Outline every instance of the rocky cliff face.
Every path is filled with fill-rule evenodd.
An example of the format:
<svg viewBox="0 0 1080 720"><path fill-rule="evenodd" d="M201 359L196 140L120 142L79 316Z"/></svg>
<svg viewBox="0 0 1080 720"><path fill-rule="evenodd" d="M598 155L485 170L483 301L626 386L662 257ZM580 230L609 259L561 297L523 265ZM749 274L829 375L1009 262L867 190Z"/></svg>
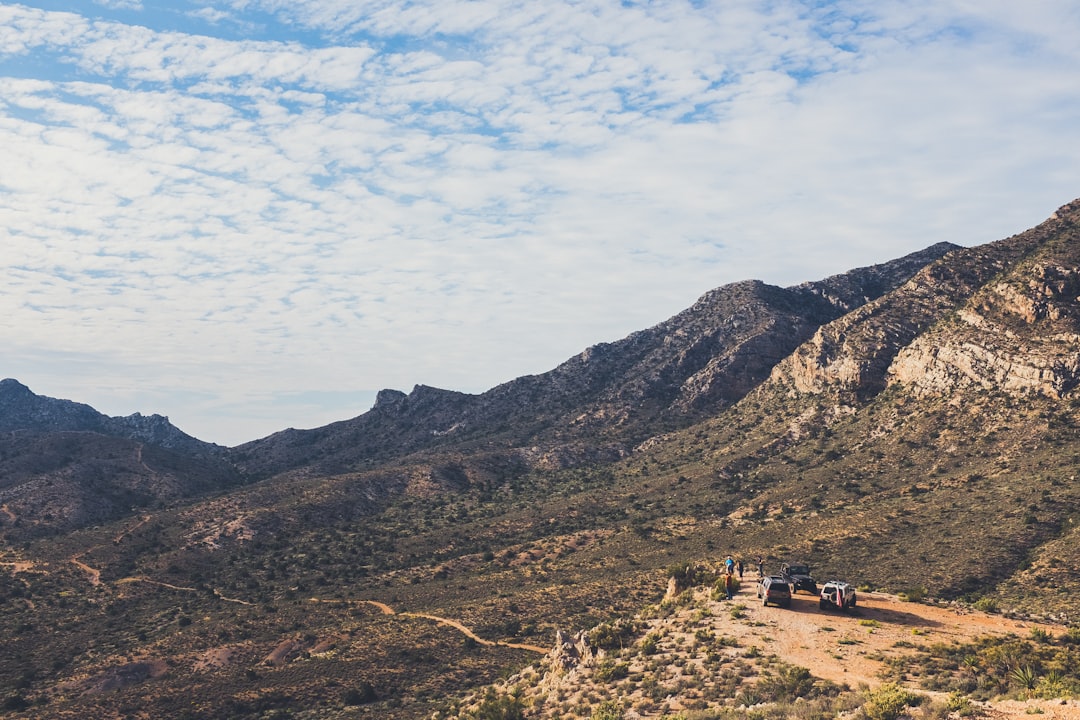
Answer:
<svg viewBox="0 0 1080 720"><path fill-rule="evenodd" d="M902 383L923 392L941 393L962 386L978 386L1018 393L1032 391L1060 395L1077 386L1078 284L1077 280L1080 202L1062 207L1050 220L1025 233L980 247L956 250L922 270L901 287L824 326L773 371L770 381L797 394L830 394L846 398L870 397L893 383Z"/></svg>
<svg viewBox="0 0 1080 720"><path fill-rule="evenodd" d="M1080 383L1080 236L1075 223L1080 207L1076 205L1064 208L1044 227L1049 239L1006 274L982 288L942 326L924 334L900 352L889 370L889 383L903 383L921 393L942 394L964 388L996 389L1015 395L1034 393L1060 399L1072 393Z"/></svg>

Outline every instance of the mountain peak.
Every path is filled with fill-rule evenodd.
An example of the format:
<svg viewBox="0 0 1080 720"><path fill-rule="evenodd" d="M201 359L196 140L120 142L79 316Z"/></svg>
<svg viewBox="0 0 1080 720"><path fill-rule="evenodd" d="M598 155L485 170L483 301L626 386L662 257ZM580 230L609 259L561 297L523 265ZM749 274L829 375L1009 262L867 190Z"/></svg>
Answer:
<svg viewBox="0 0 1080 720"><path fill-rule="evenodd" d="M29 388L21 383L17 380L10 378L0 379L0 396L26 396L33 395Z"/></svg>

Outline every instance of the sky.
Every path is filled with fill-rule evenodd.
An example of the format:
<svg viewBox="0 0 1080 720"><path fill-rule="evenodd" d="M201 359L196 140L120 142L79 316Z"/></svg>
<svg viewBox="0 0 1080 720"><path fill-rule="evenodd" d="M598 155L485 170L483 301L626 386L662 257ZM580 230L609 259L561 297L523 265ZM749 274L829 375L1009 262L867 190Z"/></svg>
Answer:
<svg viewBox="0 0 1080 720"><path fill-rule="evenodd" d="M594 344L613 341L667 319L716 286L751 278L785 286L889 260L943 241L970 246L1010 236L1037 224L1080 193L1080 10L1074 0L658 0L44 0L0 5L0 377L16 378L39 395L76 400L109 415L161 414L198 439L232 446L288 428L311 428L363 414L383 387L410 391L417 383L475 394L520 376L545 372Z"/></svg>

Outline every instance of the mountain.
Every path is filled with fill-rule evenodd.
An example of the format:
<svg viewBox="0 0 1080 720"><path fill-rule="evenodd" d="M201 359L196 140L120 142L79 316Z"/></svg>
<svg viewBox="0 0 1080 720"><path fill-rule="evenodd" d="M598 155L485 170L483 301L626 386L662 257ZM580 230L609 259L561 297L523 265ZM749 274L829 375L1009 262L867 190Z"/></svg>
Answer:
<svg viewBox="0 0 1080 720"><path fill-rule="evenodd" d="M170 423L167 417L159 415L144 416L138 413L125 417L108 417L86 405L68 400L56 399L37 395L24 385L13 379L2 379L0 383L0 432L24 431L38 433L65 432L90 432L147 443L195 457L220 457L224 448L198 440L184 433Z"/></svg>
<svg viewBox="0 0 1080 720"><path fill-rule="evenodd" d="M353 470L419 451L450 447L491 446L527 448L528 462L564 465L621 457L639 442L660 431L684 427L735 402L766 378L773 367L826 323L898 287L920 269L958 247L944 242L897 260L785 289L752 280L718 288L675 317L617 342L593 346L547 373L519 378L475 396L418 385L410 393L382 390L372 410L360 417L312 430L289 430L237 447L232 456L243 470L261 477L312 465L319 473Z"/></svg>
<svg viewBox="0 0 1080 720"><path fill-rule="evenodd" d="M14 719L83 716L397 718L464 717L615 717L612 707L657 714L670 695L701 716L846 713L873 700L843 686L843 663L890 663L897 691L947 690L955 712L987 699L1073 692L1076 634L1069 627L1080 611L1080 203L1074 201L1032 230L972 248L939 245L896 261L785 289L747 281L711 290L684 313L619 341L596 346L541 375L520 378L475 396L427 387L383 391L369 413L315 430L287 430L247 445L195 455L130 436L73 402L41 400L7 381L0 413L0 569L0 703ZM778 638L770 616L716 601L699 581L727 553L776 571L785 560L806 560L820 580L839 578L880 596L927 599L927 610L905 612L896 599L883 611L846 620L813 618L813 644L838 662L789 668L799 652L781 657L745 643ZM610 654L545 686L535 665L555 643L584 655L583 637ZM1001 614L1041 634L979 639ZM669 580L698 579L694 593L665 596ZM808 698L806 705L771 705L780 691ZM893 641L869 649L858 633L879 632ZM929 702L913 714L942 718L949 712ZM793 613L817 615L816 603L804 602Z"/></svg>
<svg viewBox="0 0 1080 720"><path fill-rule="evenodd" d="M5 508L7 542L54 533L123 518L136 511L179 499L202 495L236 485L241 478L234 468L223 460L224 448L197 440L181 432L161 416L107 417L85 404L36 395L15 379L0 380L0 489L0 505Z"/></svg>

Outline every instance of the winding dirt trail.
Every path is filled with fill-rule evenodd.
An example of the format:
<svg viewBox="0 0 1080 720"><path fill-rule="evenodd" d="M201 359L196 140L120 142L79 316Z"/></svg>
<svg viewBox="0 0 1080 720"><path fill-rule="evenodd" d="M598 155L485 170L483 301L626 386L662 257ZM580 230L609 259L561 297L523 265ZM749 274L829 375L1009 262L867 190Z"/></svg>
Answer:
<svg viewBox="0 0 1080 720"><path fill-rule="evenodd" d="M127 537L146 524L151 521L152 517L151 515L143 515L139 522L121 532L113 538L113 544L119 544Z"/></svg>
<svg viewBox="0 0 1080 720"><path fill-rule="evenodd" d="M180 586L160 581L158 581L142 576L132 576L118 580L116 584L128 584L136 582L140 582L183 592L199 592L199 588L194 587ZM250 606L255 604L245 600L225 596L220 591L215 588L210 591L221 601Z"/></svg>
<svg viewBox="0 0 1080 720"><path fill-rule="evenodd" d="M69 562L73 564L78 568L87 574L91 585L93 586L97 586L101 584L101 571L86 564L81 561L82 553L70 557Z"/></svg>
<svg viewBox="0 0 1080 720"><path fill-rule="evenodd" d="M456 630L480 645L488 647L504 647L524 650L544 655L548 653L551 649L522 643L514 643L503 641L493 641L482 638L469 628L456 620L430 614L405 611L398 612L388 605L379 601L369 600L350 601L346 600L326 600L318 598L309 598L312 603L335 604L346 604L351 603L368 604L378 609L382 614L403 617L409 617L429 620Z"/></svg>
<svg viewBox="0 0 1080 720"><path fill-rule="evenodd" d="M478 636L471 630L459 622L454 620L422 613L402 612L397 614L401 616L421 618L434 621L439 624L456 629L467 637L483 646L498 646L526 650L546 655L550 650L536 646L525 644L486 640Z"/></svg>

